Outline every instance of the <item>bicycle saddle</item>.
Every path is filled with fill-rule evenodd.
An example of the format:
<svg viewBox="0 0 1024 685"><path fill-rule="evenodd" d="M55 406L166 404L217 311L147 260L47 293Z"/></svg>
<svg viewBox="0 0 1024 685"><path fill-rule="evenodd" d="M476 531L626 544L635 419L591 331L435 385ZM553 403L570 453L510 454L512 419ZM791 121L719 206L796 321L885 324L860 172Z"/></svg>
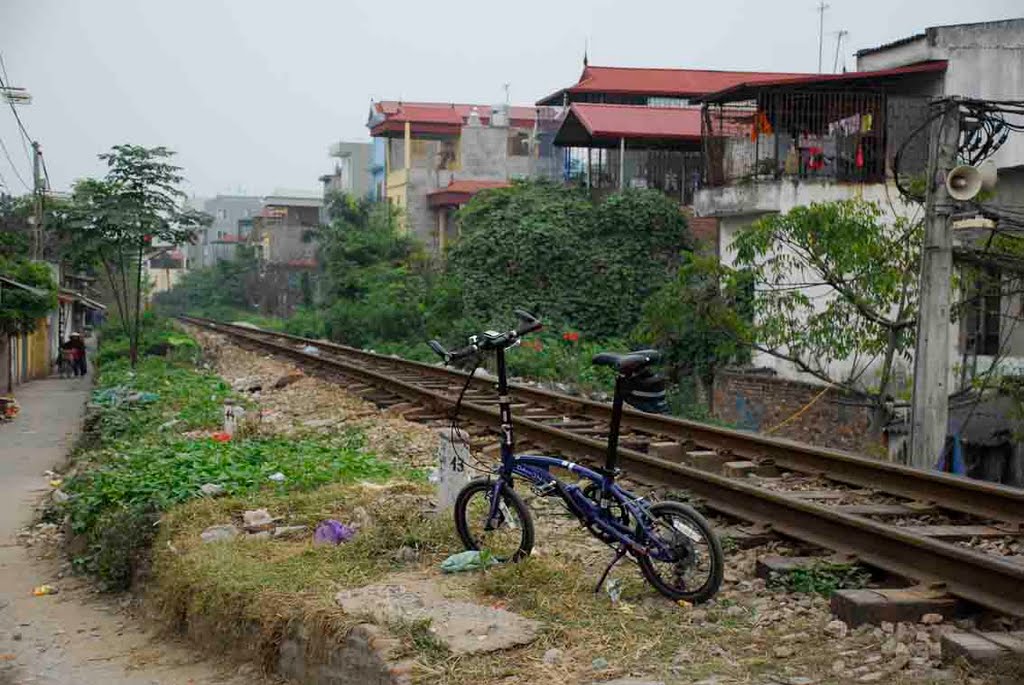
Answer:
<svg viewBox="0 0 1024 685"><path fill-rule="evenodd" d="M592 358L592 364L596 366L610 366L623 376L631 376L650 365L657 363L661 360L661 354L657 350L647 349L622 354L618 353L604 352L599 353Z"/></svg>

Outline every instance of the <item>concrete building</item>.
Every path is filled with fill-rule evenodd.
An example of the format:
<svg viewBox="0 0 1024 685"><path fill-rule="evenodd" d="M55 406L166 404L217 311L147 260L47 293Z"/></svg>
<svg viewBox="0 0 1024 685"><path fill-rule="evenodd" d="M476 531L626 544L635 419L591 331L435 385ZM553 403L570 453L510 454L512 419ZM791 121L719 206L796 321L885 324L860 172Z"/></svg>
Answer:
<svg viewBox="0 0 1024 685"><path fill-rule="evenodd" d="M202 210L212 217L212 225L199 230L195 244L185 247L188 268L202 268L210 266L221 260L232 260L235 256L235 247L238 242L238 221L245 219L250 219L259 214L263 204L261 197L237 195L218 195L202 202Z"/></svg>
<svg viewBox="0 0 1024 685"><path fill-rule="evenodd" d="M321 176L320 180L323 185L324 194L332 191L345 193L357 197L367 197L371 194L373 178L371 169L372 165L373 143L337 142L330 147L329 154L334 161L334 169L332 173Z"/></svg>
<svg viewBox="0 0 1024 685"><path fill-rule="evenodd" d="M320 226L323 203L320 198L307 195L289 194L274 194L263 199L261 209L252 221L252 230L246 241L256 248L257 255L263 263L305 267L315 266L316 248L313 232Z"/></svg>
<svg viewBox="0 0 1024 685"><path fill-rule="evenodd" d="M385 200L386 175L387 138L372 138L372 147L370 167L371 181L371 185L369 197L375 202L379 202Z"/></svg>
<svg viewBox="0 0 1024 685"><path fill-rule="evenodd" d="M253 247L260 262L260 279L253 298L264 314L287 317L302 303L306 294L312 292L312 275L317 269L315 231L322 222L323 203L321 198L303 194L281 192L264 198L263 208L253 220L247 243Z"/></svg>
<svg viewBox="0 0 1024 685"><path fill-rule="evenodd" d="M698 215L717 222L718 257L726 266L734 263L733 241L738 232L766 213L782 213L809 203L857 198L874 201L899 213L910 214L894 182L895 152L903 147L899 171L901 179L923 174L927 163L927 133L914 132L927 121L931 97L958 96L1003 100L1024 100L1024 18L1004 21L931 28L921 34L858 52L858 72L744 82L698 98L705 105L701 123L705 170L693 206ZM960 388L971 379L963 370L968 363L976 374L987 370L998 355L1002 371L1024 373L1024 330L1017 330L1014 318L999 315L1021 311L1020 296L1005 297L996 292L965 298L972 302L960 320L951 324L950 388ZM1013 134L992 158L999 172L995 202L1018 206L1024 203L1024 134ZM758 352L752 365L773 370L778 377L810 383L821 382L777 357ZM830 362L826 367L831 377L845 377L855 360L847 359ZM823 302L824 288L804 287L811 301ZM912 363L897 369L897 380L910 378ZM784 275L783 284L802 280L801 274ZM868 386L874 379L869 367L861 382Z"/></svg>
<svg viewBox="0 0 1024 685"><path fill-rule="evenodd" d="M448 210L430 203L430 194L459 182L505 182L517 178L536 177L557 178L561 172L552 144L559 110L548 107L520 107L381 101L372 104L368 124L373 138L385 140L384 198L404 212L405 229L436 250L444 243Z"/></svg>
<svg viewBox="0 0 1024 685"><path fill-rule="evenodd" d="M174 246L159 247L147 256L145 264L146 272L144 277L148 280L150 287L147 297L151 300L157 293L168 291L178 283L187 271L188 264L183 250Z"/></svg>

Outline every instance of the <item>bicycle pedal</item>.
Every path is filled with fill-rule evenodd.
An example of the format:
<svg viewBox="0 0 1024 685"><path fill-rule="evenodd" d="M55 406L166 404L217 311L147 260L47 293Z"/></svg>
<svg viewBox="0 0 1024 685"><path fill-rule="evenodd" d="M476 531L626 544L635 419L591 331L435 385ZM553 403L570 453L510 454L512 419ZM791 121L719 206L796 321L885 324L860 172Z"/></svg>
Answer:
<svg viewBox="0 0 1024 685"><path fill-rule="evenodd" d="M554 492L556 485L554 481L549 482L539 486L534 486L533 489L534 493L539 496L547 496Z"/></svg>

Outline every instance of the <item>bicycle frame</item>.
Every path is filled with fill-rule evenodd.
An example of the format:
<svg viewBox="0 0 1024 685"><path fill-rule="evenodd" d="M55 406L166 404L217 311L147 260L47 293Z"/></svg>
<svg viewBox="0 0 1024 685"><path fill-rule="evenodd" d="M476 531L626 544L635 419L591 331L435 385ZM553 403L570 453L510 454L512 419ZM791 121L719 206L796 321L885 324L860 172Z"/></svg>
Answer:
<svg viewBox="0 0 1024 685"><path fill-rule="evenodd" d="M495 480L488 517L488 526L497 519L501 502L500 491L502 484L513 487L513 475L529 481L542 494L555 491L574 515L585 525L595 525L625 547L633 556L649 556L666 561L672 560L673 553L650 529L650 518L641 499L634 496L616 483L617 444L623 404L623 390L620 380L616 380L615 396L606 463L600 472L570 461L541 455L515 455L511 407L512 399L509 393L504 349L498 348L496 352L501 443L500 447L501 463L497 470L499 478ZM549 473L552 467L565 469L599 486L601 494L597 503L585 495L580 487L574 484L567 485ZM613 501L619 504L637 524L640 530L624 525L611 514L610 506Z"/></svg>

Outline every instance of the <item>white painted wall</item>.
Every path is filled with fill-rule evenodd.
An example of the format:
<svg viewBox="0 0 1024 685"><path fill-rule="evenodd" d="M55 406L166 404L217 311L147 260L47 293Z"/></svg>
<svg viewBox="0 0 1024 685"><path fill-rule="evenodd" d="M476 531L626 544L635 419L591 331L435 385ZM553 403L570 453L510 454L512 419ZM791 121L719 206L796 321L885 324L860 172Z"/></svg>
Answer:
<svg viewBox="0 0 1024 685"><path fill-rule="evenodd" d="M796 207L813 203L858 198L879 203L893 211L907 216L921 209L898 201L899 193L893 185L878 184L862 185L831 183L798 183L787 181L705 189L700 190L695 205L698 215L707 215L716 207L722 212L719 227L718 255L722 264L731 267L735 265L736 254L733 243L737 234L759 218L773 212L785 213ZM791 363L766 353L754 353L752 363L756 366L770 368L782 377L817 384L821 382L813 376L800 371ZM961 360L960 346L960 323L950 323L950 387L959 387ZM853 359L834 360L825 367L832 378L845 378L854 366ZM809 297L816 302L819 311L827 307L830 290L825 285L805 288ZM1012 341L1007 348L1015 352L1024 349L1024 322L1016 329L1004 331L1004 336L1012 335ZM895 379L898 386L912 375L912 361L901 361L897 363ZM786 273L782 283L801 283L813 281L811 273ZM1005 370L1024 368L1024 357L1010 356L1001 363ZM1004 310L1020 312L1021 303L1019 298L1004 300ZM979 372L987 370L992 364L991 358L979 357L977 367ZM877 372L870 370L863 377L864 383L873 384L877 379ZM878 364L871 364L868 369L874 369ZM891 213L890 221L897 215Z"/></svg>
<svg viewBox="0 0 1024 685"><path fill-rule="evenodd" d="M1024 100L1024 18L999 21L928 28L924 36L908 43L858 57L857 70L876 70L903 66L926 60L948 60L942 94L996 100ZM1024 164L1024 134L1010 135L1006 143L992 158L1000 169Z"/></svg>

